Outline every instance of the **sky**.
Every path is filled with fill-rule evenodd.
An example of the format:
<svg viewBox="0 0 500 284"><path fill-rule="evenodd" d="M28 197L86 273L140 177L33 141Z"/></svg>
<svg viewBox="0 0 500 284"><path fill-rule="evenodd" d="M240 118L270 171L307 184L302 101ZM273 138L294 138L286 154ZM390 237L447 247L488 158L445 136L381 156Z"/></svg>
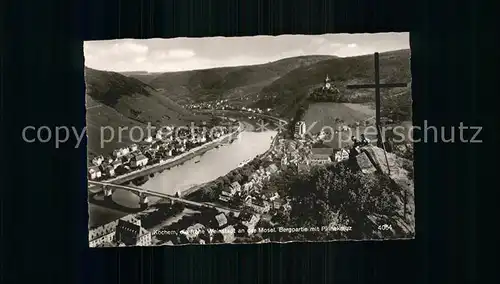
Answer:
<svg viewBox="0 0 500 284"><path fill-rule="evenodd" d="M120 72L130 71L169 72L234 66L262 64L290 57L306 55L332 55L342 57L358 56L372 53L403 49L409 49L409 33L380 33L378 34L340 34L306 35L259 36L249 37L220 37L157 39L125 39L98 41L84 41L85 66L95 69Z"/></svg>

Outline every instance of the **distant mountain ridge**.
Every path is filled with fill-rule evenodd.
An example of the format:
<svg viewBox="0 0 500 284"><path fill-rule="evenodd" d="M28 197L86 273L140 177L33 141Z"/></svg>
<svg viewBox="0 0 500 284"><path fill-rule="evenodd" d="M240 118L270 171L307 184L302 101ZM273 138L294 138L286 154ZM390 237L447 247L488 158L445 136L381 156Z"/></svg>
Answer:
<svg viewBox="0 0 500 284"><path fill-rule="evenodd" d="M347 89L347 85L352 84L370 84L374 83L374 59L373 55L364 55L360 56L343 58L334 58L322 61L310 66L296 68L265 87L261 91L261 99L253 105L255 106L265 108L272 106L285 115L291 115L296 112L297 108L305 101L314 89L320 87L323 83L324 77L328 74L333 84L339 90L343 97L348 97L364 95L370 96L373 101L374 89L369 89L355 90ZM382 83L408 82L411 80L410 65L410 50L400 50L388 52L380 53L380 77ZM383 94L401 92L401 89L383 89Z"/></svg>
<svg viewBox="0 0 500 284"><path fill-rule="evenodd" d="M334 85L344 97L360 96L373 101L374 91L370 89L360 90L350 90L345 87L349 84L374 83L374 69L373 54L359 56L343 58L332 56L303 56L288 58L269 63L257 65L219 68L168 73L130 74L129 76L140 80L159 90L163 90L167 96L181 105L218 99L227 99L241 105L265 108L272 107L285 116L292 116L303 103L314 89L321 86L328 73ZM410 66L410 49L380 53L380 74L381 82L407 82L411 81ZM384 95L403 91L400 89L383 90Z"/></svg>
<svg viewBox="0 0 500 284"><path fill-rule="evenodd" d="M151 73L147 71L124 71L122 72L117 72L119 73L127 76L134 75L147 75Z"/></svg>
<svg viewBox="0 0 500 284"><path fill-rule="evenodd" d="M334 56L323 55L315 55L313 56L302 56L283 59L265 64L233 67L225 67L209 69L175 72L140 74L132 74L128 73L125 75L138 79L155 88L163 90L175 101L182 103L198 102L217 99L228 98L239 98L244 95L257 93L263 88L290 71L302 66L308 66L324 60L334 58Z"/></svg>

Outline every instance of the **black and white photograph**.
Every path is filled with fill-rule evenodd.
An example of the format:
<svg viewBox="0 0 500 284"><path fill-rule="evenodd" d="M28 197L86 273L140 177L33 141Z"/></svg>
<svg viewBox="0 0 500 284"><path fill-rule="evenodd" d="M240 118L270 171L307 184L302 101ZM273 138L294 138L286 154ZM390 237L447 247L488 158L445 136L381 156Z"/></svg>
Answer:
<svg viewBox="0 0 500 284"><path fill-rule="evenodd" d="M122 39L84 42L88 196L89 212L89 247L282 243L413 239L415 235L415 220L412 107L409 33L340 34L233 37Z"/></svg>

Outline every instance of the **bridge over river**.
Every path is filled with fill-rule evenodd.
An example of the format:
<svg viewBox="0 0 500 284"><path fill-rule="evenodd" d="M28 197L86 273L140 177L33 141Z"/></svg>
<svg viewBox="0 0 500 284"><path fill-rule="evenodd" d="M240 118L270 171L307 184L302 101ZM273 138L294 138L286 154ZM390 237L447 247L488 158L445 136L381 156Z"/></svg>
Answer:
<svg viewBox="0 0 500 284"><path fill-rule="evenodd" d="M100 187L102 187L105 196L111 197L114 189L119 189L128 191L132 192L140 197L140 201L141 207L147 207L148 203L148 196L156 197L164 199L168 199L175 202L179 202L192 207L198 208L215 209L220 212L226 213L226 214L231 212L237 215L241 212L240 211L213 204L202 203L189 200L167 194L154 191L137 187L132 186L120 185L107 182L89 181L89 184Z"/></svg>
<svg viewBox="0 0 500 284"><path fill-rule="evenodd" d="M271 139L274 135L275 141L277 136L274 131L260 132L254 132L252 124L242 120L243 127L242 132L235 143L223 143L225 147L216 147L212 150L202 149L194 155L199 155L200 159L196 161L191 160L194 156L189 155L184 156L172 164L148 167L134 172L122 179L123 175L116 179L103 180L98 182L90 180L88 186L90 196L95 196L97 203L89 203L89 223L94 227L122 217L129 208L136 210L141 198L139 192L144 192L143 197L149 196L150 203L158 199L187 198L184 196L197 190L207 183L212 181L238 167L241 162L260 156L265 156L269 151ZM160 172L139 187L123 186L125 180L143 175L148 175L156 171ZM113 201L118 207L109 207L103 203L99 206L99 201L105 194L96 194L104 191L103 184L108 185L107 194L111 193ZM189 200L190 205L210 208L217 207L223 211L232 211L217 204L206 203L198 205ZM169 167L169 170L160 171ZM174 162L172 158L168 163ZM171 166L178 163L177 167ZM180 196L175 194L180 191ZM200 152L206 152L203 156Z"/></svg>

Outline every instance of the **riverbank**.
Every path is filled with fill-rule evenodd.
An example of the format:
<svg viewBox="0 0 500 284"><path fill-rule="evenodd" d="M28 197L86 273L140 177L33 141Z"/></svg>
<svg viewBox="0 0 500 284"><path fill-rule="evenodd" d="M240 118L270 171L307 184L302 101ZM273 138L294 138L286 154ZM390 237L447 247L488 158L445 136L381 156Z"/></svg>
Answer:
<svg viewBox="0 0 500 284"><path fill-rule="evenodd" d="M225 144L225 140L233 139L234 137L238 135L246 129L246 127L244 123L239 122L239 126L237 130L231 133L225 135L214 140L197 147L193 148L188 151L177 156L173 157L169 159L153 165L146 166L138 170L127 173L107 180L103 180L103 182L114 183L119 184L123 184L140 177L145 176L177 166L202 154L213 149L218 146ZM92 193L100 192L102 188L94 186L89 186L89 191ZM91 190L95 188L99 188L96 190Z"/></svg>
<svg viewBox="0 0 500 284"><path fill-rule="evenodd" d="M257 116L280 122L284 124L285 124L289 123L287 121L281 118L267 114L263 113L259 113L240 110L226 110L215 109L211 110L197 110L197 113L201 114L212 113L219 112L217 113L222 113L225 115L229 114L232 116L240 116L244 117L253 116Z"/></svg>
<svg viewBox="0 0 500 284"><path fill-rule="evenodd" d="M275 146L279 138L279 134L276 134L273 138L272 143L271 141L271 145L268 150L264 153L260 155L260 159L264 159L265 158L271 153Z"/></svg>
<svg viewBox="0 0 500 284"><path fill-rule="evenodd" d="M260 155L267 152L271 145L271 137L276 135L274 131L264 132L251 132L251 125L248 124L237 140L233 143L217 148L213 148L201 156L198 163L198 159L191 159L180 165L156 174L139 187L161 193L169 194L173 196L178 191L182 192L182 196L186 196L202 187L207 183L227 174L238 166L241 162ZM97 197L99 202L89 204L90 210L89 214L91 226L97 226L115 220L127 214L131 211L137 212L139 209L139 197L133 193L122 190L115 190L112 199L117 208L122 208L121 212L112 209L107 212L105 203L100 202L101 197ZM149 199L152 205L157 199L152 197Z"/></svg>
<svg viewBox="0 0 500 284"><path fill-rule="evenodd" d="M251 159L242 166L234 169L229 172L225 175L212 180L200 186L195 190L191 190L182 195L186 197L183 197L190 200L196 200L199 202L205 202L199 189L208 188L213 188L219 181L220 183L220 178L231 174L235 171L242 168L246 168L249 163L254 163L257 159L264 163L272 152L280 138L279 132L275 134L272 138L269 148L263 153ZM256 171L252 171L252 173L254 172Z"/></svg>

